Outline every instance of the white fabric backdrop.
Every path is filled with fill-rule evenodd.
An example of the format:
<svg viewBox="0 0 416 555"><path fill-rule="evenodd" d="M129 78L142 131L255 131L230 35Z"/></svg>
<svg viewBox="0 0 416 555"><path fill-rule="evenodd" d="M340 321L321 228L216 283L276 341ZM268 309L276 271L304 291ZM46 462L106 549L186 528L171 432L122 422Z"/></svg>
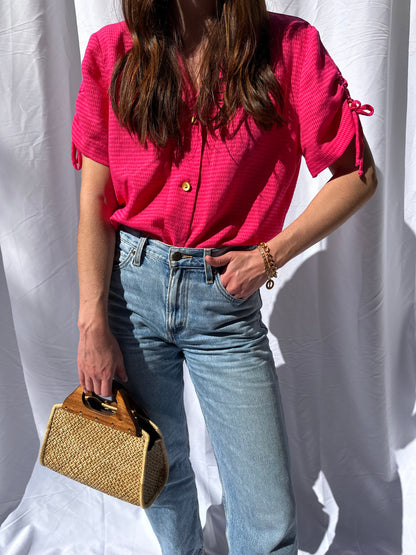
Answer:
<svg viewBox="0 0 416 555"><path fill-rule="evenodd" d="M354 555L413 555L416 551L415 279L416 227L416 0L313 0L270 0L269 9L304 17L319 28L322 39L349 82L352 96L375 106L375 116L362 122L377 163L380 185L376 196L338 232L287 265L280 273L277 288L264 294L264 313L280 379L289 435L299 516L301 554ZM77 298L75 250L79 179L71 167L69 152L71 120L80 79L80 57L90 33L117 18L117 0L3 0L0 6L0 179L1 195L0 244L3 265L0 269L0 369L2 382L0 400L0 553L8 555L155 555L161 553L143 511L83 487L40 466L35 462L50 408L76 386ZM192 445L192 459L197 475L208 555L226 554L220 487L213 455L193 392L188 383L186 399ZM303 167L288 222L296 216L329 175L312 180Z"/></svg>

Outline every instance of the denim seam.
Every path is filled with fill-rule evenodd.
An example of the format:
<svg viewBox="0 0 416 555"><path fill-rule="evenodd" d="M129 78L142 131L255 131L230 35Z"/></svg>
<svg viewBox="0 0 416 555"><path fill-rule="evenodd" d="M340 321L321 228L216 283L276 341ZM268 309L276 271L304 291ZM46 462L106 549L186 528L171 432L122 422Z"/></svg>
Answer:
<svg viewBox="0 0 416 555"><path fill-rule="evenodd" d="M173 341L173 335L171 331L173 326L171 324L170 320L172 315L172 311L170 309L171 300L170 302L173 278L173 274L170 270L167 292L166 301L166 334L170 341Z"/></svg>
<svg viewBox="0 0 416 555"><path fill-rule="evenodd" d="M183 328L187 325L188 313L188 306L189 284L190 281L189 276L189 272L182 272L182 277L184 280L183 310L182 326Z"/></svg>

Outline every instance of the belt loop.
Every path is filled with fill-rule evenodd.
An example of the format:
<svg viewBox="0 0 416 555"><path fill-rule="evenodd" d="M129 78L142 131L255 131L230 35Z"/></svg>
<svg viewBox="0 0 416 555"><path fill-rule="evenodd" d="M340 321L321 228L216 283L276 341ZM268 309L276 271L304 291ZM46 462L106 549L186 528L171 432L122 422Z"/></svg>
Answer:
<svg viewBox="0 0 416 555"><path fill-rule="evenodd" d="M204 249L204 264L206 279L206 283L214 283L214 278L212 269L211 265L208 264L205 258L207 255L211 256L211 249Z"/></svg>
<svg viewBox="0 0 416 555"><path fill-rule="evenodd" d="M136 250L133 262L133 265L138 266L140 266L142 262L142 253L148 237L143 237L143 236L138 238L137 247L136 245Z"/></svg>

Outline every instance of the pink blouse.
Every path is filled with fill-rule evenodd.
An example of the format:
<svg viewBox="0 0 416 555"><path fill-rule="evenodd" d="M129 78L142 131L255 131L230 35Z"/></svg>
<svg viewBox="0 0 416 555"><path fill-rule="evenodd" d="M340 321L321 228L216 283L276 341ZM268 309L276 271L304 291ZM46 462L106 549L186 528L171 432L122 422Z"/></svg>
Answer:
<svg viewBox="0 0 416 555"><path fill-rule="evenodd" d="M159 152L151 143L144 147L120 125L112 110L108 92L113 68L118 58L133 45L125 22L107 26L91 36L82 65L83 78L76 104L76 112L73 123L73 162L77 170L81 168L83 155L109 167L117 203L110 220L115 227L124 224L171 245L189 247L246 246L269 240L280 232L295 189L302 154L313 177L338 160L355 136L356 150L356 164L361 174L363 161L363 136L358 114L372 115L374 109L351 99L346 82L321 43L317 30L301 19L279 14L270 14L272 45L272 66L284 93L283 127L275 127L270 131L260 130L250 118L244 121L241 110L231 123L231 138L225 140L212 136L194 119L184 126L187 139L186 151L180 160L175 159L169 147Z"/></svg>

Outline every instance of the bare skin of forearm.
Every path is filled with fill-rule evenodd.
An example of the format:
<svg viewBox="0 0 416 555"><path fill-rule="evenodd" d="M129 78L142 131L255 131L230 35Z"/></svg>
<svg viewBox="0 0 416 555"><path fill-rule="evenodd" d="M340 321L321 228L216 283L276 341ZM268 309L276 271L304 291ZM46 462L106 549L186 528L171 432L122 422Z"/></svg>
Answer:
<svg viewBox="0 0 416 555"><path fill-rule="evenodd" d="M278 267L282 266L291 259L330 234L358 210L374 194L376 181L371 168L367 173L364 180L360 179L357 172L332 178L313 199L303 213L277 236L268 242L269 247Z"/></svg>
<svg viewBox="0 0 416 555"><path fill-rule="evenodd" d="M79 327L83 330L94 327L107 325L107 306L109 286L115 241L115 231L111 225L103 221L102 215L101 198L81 199L81 214L78 231L78 269L80 294Z"/></svg>
<svg viewBox="0 0 416 555"><path fill-rule="evenodd" d="M370 150L366 143L364 176L360 178L356 170L351 171L355 164L355 151L353 143L332 168L333 177L314 198L302 214L279 234L267 242L277 268L281 267L294 257L325 237L335 230L359 209L374 194L377 184L374 162ZM267 281L263 258L258 249L251 251L231 251L219 257L207 257L207 261L212 265L218 267L227 267L221 275L221 280L229 293L239 298L247 298Z"/></svg>
<svg viewBox="0 0 416 555"><path fill-rule="evenodd" d="M114 374L125 380L126 376L122 356L116 340L109 330L107 305L115 242L115 232L109 221L109 216L114 199L111 195L111 183L108 168L84 157L81 192L80 219L78 233L78 265L80 300L78 325L80 333L78 353L78 366L80 382L85 391L93 391L100 395L107 396L111 394L111 387Z"/></svg>

